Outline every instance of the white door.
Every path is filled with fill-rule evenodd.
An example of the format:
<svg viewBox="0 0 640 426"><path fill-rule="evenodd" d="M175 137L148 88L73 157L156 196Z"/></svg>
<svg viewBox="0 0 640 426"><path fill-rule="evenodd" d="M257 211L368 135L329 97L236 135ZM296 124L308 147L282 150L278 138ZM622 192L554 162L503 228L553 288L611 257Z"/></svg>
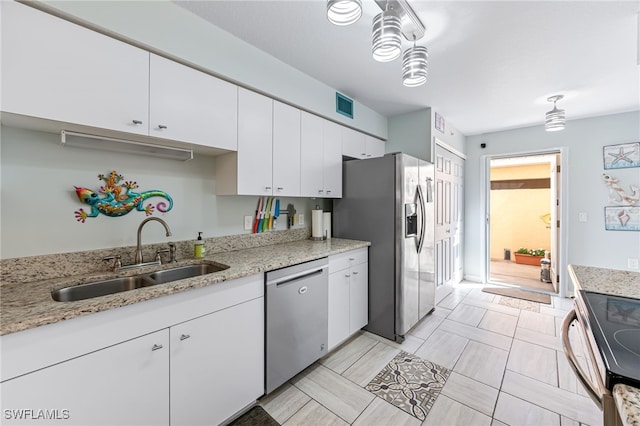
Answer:
<svg viewBox="0 0 640 426"><path fill-rule="evenodd" d="M440 145L436 145L435 178L435 251L436 273L436 304L452 291L453 285L461 281L463 264L462 254L463 250L462 242L464 210L463 206L464 194L464 159L447 150Z"/></svg>
<svg viewBox="0 0 640 426"><path fill-rule="evenodd" d="M551 228L550 239L551 244L550 248L551 254L551 277L552 283L556 292L558 291L558 279L559 277L558 270L560 250L559 251L560 229L559 217L560 203L560 195L559 190L560 186L560 171L559 167L560 161L560 154L551 155L550 174L550 211L551 217L550 224Z"/></svg>

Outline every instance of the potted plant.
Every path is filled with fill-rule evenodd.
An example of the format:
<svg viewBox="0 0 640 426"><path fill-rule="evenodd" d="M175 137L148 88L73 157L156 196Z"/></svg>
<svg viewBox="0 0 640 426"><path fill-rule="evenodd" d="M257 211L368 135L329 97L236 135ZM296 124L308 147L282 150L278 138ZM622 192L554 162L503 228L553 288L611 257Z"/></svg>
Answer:
<svg viewBox="0 0 640 426"><path fill-rule="evenodd" d="M535 249L519 248L515 253L516 264L524 264L536 266L540 266L540 260L544 257L545 253L545 249Z"/></svg>

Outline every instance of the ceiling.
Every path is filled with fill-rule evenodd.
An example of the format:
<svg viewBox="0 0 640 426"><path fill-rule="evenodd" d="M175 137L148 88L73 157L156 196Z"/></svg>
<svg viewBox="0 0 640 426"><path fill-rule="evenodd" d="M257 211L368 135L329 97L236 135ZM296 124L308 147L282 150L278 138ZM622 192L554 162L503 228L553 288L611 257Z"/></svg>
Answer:
<svg viewBox="0 0 640 426"><path fill-rule="evenodd" d="M401 60L380 64L371 58L371 20L381 10L373 0L363 0L363 16L354 25L343 27L332 25L326 18L326 0L270 1L221 0L209 1L188 0L174 2L221 28L387 117L431 107L466 135L470 135L544 123L544 113L553 107L546 99L553 94L564 94L566 98L557 105L566 110L567 120L640 109L639 22L640 2L632 1L408 1L426 27L426 35L418 43L429 48L429 79L425 85L415 88L403 87L401 80ZM403 50L411 45L403 40Z"/></svg>

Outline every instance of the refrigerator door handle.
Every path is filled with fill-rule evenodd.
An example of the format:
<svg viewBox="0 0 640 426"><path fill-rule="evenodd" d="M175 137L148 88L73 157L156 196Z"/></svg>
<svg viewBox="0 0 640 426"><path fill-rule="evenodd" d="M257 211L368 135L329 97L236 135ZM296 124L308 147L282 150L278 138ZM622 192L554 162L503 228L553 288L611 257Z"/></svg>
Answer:
<svg viewBox="0 0 640 426"><path fill-rule="evenodd" d="M426 180L427 193L426 196L426 203L432 203L433 201L433 180L431 177L427 177Z"/></svg>
<svg viewBox="0 0 640 426"><path fill-rule="evenodd" d="M426 215L426 208L425 199L422 188L419 184L417 187L417 192L420 206L421 218L420 235L417 250L418 253L421 253L424 244L426 225L425 227Z"/></svg>

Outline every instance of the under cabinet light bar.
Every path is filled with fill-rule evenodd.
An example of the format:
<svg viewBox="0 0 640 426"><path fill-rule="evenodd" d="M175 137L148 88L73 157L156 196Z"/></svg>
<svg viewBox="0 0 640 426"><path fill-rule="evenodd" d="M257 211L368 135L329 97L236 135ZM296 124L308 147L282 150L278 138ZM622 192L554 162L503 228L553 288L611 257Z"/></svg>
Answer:
<svg viewBox="0 0 640 426"><path fill-rule="evenodd" d="M69 146L110 151L115 152L150 156L181 161L187 161L193 159L193 150L145 143L113 138L62 130L61 133L61 142L63 146Z"/></svg>

